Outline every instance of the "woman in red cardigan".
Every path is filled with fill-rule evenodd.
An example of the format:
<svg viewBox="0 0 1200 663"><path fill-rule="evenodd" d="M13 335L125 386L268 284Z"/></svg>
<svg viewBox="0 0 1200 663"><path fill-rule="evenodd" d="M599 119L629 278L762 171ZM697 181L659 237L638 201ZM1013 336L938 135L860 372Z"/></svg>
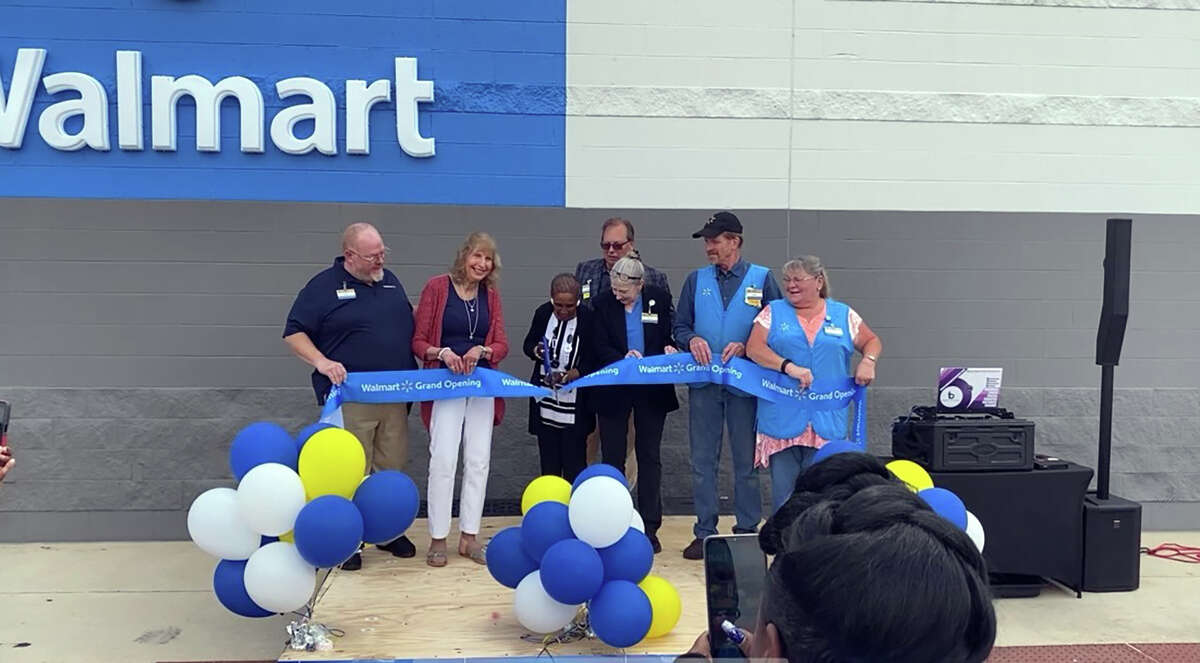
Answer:
<svg viewBox="0 0 1200 663"><path fill-rule="evenodd" d="M449 273L432 277L423 288L415 315L416 327L412 343L413 353L424 360L425 368L447 368L457 374L470 374L476 366L489 368L499 364L509 352L501 302L496 283L501 264L494 240L487 233L473 232L462 243ZM458 554L485 565L484 547L476 540L481 522L489 468L493 426L501 422L505 400L488 397L467 397L421 403L422 417L430 434L430 457L428 487L428 522L432 541L425 561L431 566L441 567L447 564L447 540L450 530L454 481L460 446L463 454L463 478L461 487Z"/></svg>

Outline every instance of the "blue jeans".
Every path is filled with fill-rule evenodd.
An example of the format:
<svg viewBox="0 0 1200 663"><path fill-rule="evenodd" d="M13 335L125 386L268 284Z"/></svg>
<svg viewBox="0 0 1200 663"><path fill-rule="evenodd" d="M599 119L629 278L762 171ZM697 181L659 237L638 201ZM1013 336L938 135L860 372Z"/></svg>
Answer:
<svg viewBox="0 0 1200 663"><path fill-rule="evenodd" d="M811 465L817 449L812 447L796 445L774 453L769 458L773 512L778 510L793 494L797 478Z"/></svg>
<svg viewBox="0 0 1200 663"><path fill-rule="evenodd" d="M689 388L689 435L694 503L697 519L693 529L695 537L701 539L717 533L719 507L718 490L718 473L722 440L724 429L728 430L734 475L735 533L755 533L762 518L762 499L758 471L754 468L756 399L735 396L720 384Z"/></svg>

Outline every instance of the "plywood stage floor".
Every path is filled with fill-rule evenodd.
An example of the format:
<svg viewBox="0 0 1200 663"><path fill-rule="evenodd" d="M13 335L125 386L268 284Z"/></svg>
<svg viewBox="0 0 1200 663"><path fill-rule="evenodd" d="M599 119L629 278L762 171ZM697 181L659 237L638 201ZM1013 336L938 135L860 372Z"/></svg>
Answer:
<svg viewBox="0 0 1200 663"><path fill-rule="evenodd" d="M497 583L483 566L451 553L447 567L431 569L424 561L429 539L424 520L418 520L409 533L419 552L414 559L400 559L371 547L364 554L364 567L357 572L336 571L329 577L316 605L313 619L346 633L336 640L333 652L284 652L280 660L394 659L536 656L543 647L522 637L530 634L517 622L512 609L513 591ZM705 627L705 600L702 562L682 559L681 551L692 539L692 517L668 517L659 533L664 552L656 556L652 572L671 581L679 591L684 609L678 626L667 635L624 650L628 654L678 654L687 650ZM552 645L550 652L555 655L596 655L621 653L597 640ZM519 524L519 518L486 518L479 538L484 542L506 527ZM452 552L456 551L457 534L452 533L449 542Z"/></svg>
<svg viewBox="0 0 1200 663"><path fill-rule="evenodd" d="M416 559L398 559L371 546L364 555L364 569L356 572L334 571L316 605L315 619L346 634L336 639L334 651L308 652L284 651L279 660L384 661L423 659L507 659L536 657L541 651L540 643L522 639L528 634L515 620L511 604L513 591L497 584L484 567L452 554L447 567L433 570L423 562L428 540L425 520L418 520L409 534L419 550ZM1082 599L1063 589L1048 585L1038 598L996 600L998 635L992 662L1064 663L1083 661L1185 663L1200 662L1200 612L1194 608L1200 591L1200 566L1144 557L1141 561L1141 586L1138 591L1103 594L1085 593ZM653 572L670 580L679 590L683 605L682 619L671 634L619 652L595 640L551 645L552 656L632 655L661 655L641 658L639 663L670 663L676 655L687 650L705 627L705 604L702 562L683 560L680 552L692 539L690 516L668 517L659 533L664 549L656 558ZM1167 541L1200 547L1200 532L1143 532L1142 545L1151 546ZM519 523L517 518L486 518L481 536L485 541L503 528ZM722 527L731 527L731 517L722 517Z"/></svg>

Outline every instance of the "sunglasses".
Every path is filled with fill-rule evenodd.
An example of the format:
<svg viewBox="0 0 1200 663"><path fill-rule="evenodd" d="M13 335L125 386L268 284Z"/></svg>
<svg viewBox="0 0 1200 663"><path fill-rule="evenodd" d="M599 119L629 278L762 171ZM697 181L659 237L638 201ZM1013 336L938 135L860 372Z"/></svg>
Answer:
<svg viewBox="0 0 1200 663"><path fill-rule="evenodd" d="M600 245L604 250L619 250L630 242L630 239L622 242L601 242Z"/></svg>

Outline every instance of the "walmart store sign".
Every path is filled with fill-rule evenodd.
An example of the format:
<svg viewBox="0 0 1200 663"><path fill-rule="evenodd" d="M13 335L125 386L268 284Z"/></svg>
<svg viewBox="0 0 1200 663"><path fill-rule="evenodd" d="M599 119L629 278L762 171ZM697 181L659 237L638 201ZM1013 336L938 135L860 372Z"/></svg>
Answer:
<svg viewBox="0 0 1200 663"><path fill-rule="evenodd" d="M48 50L39 48L18 49L12 76L7 82L0 68L0 148L21 149L33 114L39 82L48 94L73 93L77 96L50 104L37 115L37 129L43 141L56 151L111 150L108 92L98 79L83 72L67 71L42 75ZM198 152L221 152L221 104L227 97L237 99L241 153L265 152L265 105L262 89L248 78L236 74L214 81L197 74L177 76L157 75L150 76L150 147L157 152L175 152L178 145L177 107L181 99L189 96L195 103L195 142ZM411 157L432 157L435 153L435 138L422 136L418 126L418 104L434 101L434 81L417 79L417 58L395 57L393 80L345 80L344 149L347 154L370 155L370 114L373 105L394 100L396 137L399 148ZM271 142L284 154L301 155L315 151L327 155L339 154L337 103L330 85L314 78L300 76L281 79L274 85L277 98L300 101L279 110L268 125ZM115 53L117 146L124 151L143 151L145 135L142 52L120 49ZM297 136L297 124L311 121L311 133L304 137Z"/></svg>

